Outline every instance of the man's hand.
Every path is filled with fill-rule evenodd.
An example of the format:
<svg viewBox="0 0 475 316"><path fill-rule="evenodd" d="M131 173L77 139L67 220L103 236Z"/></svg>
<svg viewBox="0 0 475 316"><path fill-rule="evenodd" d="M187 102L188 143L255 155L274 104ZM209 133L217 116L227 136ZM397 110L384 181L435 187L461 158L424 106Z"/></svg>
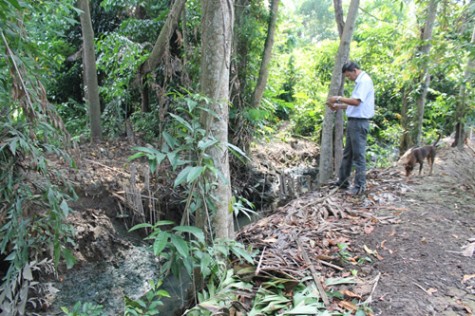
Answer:
<svg viewBox="0 0 475 316"><path fill-rule="evenodd" d="M333 104L336 103L340 103L341 96L332 96L328 98L327 103L327 104L329 103Z"/></svg>

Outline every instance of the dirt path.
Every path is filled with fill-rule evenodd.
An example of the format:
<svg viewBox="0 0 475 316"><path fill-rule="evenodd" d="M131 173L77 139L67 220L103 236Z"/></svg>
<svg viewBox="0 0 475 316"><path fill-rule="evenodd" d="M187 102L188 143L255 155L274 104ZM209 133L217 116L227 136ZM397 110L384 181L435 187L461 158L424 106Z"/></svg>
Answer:
<svg viewBox="0 0 475 316"><path fill-rule="evenodd" d="M426 315L473 315L475 311L475 259L472 254L475 243L475 154L469 149L461 153L455 149L447 148L440 151L436 163L433 176L413 177L413 182L408 184L409 191L401 196L400 220L398 224L378 225L371 234L361 236L352 242L354 248L365 247L377 251L380 257L369 269L369 274L373 277L381 274L373 295L372 309L375 315L405 315L409 316Z"/></svg>

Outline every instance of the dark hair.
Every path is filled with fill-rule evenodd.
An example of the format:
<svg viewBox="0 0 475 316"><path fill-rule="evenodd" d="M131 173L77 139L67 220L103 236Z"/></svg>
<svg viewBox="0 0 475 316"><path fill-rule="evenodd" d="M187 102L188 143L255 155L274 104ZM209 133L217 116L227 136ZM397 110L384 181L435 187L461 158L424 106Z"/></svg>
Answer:
<svg viewBox="0 0 475 316"><path fill-rule="evenodd" d="M356 69L360 69L359 65L356 63L352 61L349 61L344 64L342 68L342 73L344 73L348 71L355 71Z"/></svg>

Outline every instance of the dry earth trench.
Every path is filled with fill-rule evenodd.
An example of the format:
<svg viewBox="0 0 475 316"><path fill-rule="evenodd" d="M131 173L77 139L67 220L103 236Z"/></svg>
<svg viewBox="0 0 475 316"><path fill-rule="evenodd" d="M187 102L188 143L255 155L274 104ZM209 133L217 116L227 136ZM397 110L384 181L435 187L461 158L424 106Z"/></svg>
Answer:
<svg viewBox="0 0 475 316"><path fill-rule="evenodd" d="M326 297L327 310L353 316L362 304L367 305L366 314L392 316L399 315L472 315L475 311L475 153L469 144L462 151L449 147L450 140L445 140L438 150L433 175L429 176L425 167L422 176L415 175L407 180L402 173L402 167L396 164L389 168L368 170L368 190L362 197L354 198L334 189L325 187L318 189L312 185L312 173L300 173L299 178L286 172L292 168L315 166L317 153L315 146L304 140L294 140L286 144L278 141L257 146L253 151L254 173L261 175L259 191L274 186L275 203L261 214L260 218L243 227L238 227L237 239L247 245L259 250L262 255L254 267L253 278L258 280L261 275L277 275L294 281L306 277L321 286L322 301L326 293L340 293ZM76 231L76 255L79 261L73 269L61 271L59 279L51 282L50 308L45 315L57 314L61 306L71 307L78 301L102 304L107 315L122 315L124 296L137 299L149 289L147 280L158 278L160 261L151 254L141 235L127 233L132 220L139 221L144 214L133 201L135 197L144 195L143 184L150 185L146 177L138 181L141 166L132 168L127 159L132 152L122 149L128 145L115 143L81 147L79 170L64 170L76 183L81 198L72 205L75 210L70 219ZM183 306L187 279L170 279L164 286L172 296L163 315L172 315ZM251 304L242 297L243 311L235 315L245 315ZM348 283L329 281L349 278L353 281ZM168 207L177 207L171 201Z"/></svg>

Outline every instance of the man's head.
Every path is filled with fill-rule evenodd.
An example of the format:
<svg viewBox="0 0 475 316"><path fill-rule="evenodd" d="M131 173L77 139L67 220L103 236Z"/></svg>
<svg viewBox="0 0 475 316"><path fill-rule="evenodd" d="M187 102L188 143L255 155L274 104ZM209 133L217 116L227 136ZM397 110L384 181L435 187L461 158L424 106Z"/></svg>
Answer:
<svg viewBox="0 0 475 316"><path fill-rule="evenodd" d="M355 62L350 61L348 62L347 62L343 65L342 70L343 75L348 79L352 81L355 81L357 77L360 73L361 71L359 67Z"/></svg>

